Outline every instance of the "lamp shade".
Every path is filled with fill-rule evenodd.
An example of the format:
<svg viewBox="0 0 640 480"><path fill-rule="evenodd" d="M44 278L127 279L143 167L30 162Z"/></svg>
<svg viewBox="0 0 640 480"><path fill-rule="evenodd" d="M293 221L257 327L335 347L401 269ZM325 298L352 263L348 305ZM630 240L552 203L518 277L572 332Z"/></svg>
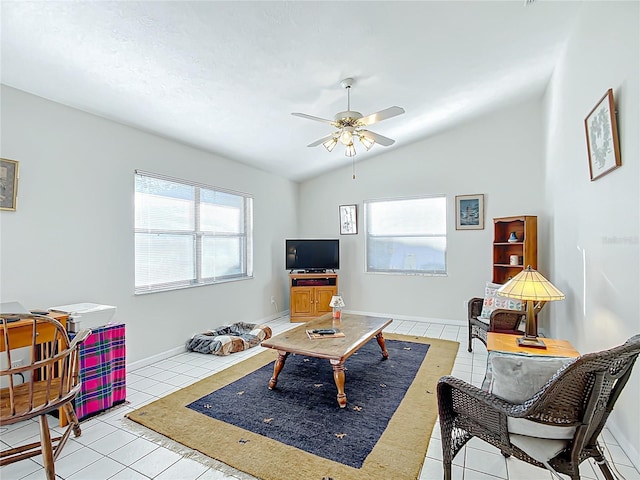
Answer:
<svg viewBox="0 0 640 480"><path fill-rule="evenodd" d="M338 139L334 137L326 141L322 144L327 150L327 151L331 152L337 144L338 143Z"/></svg>
<svg viewBox="0 0 640 480"><path fill-rule="evenodd" d="M352 157L356 155L356 151L354 146L352 142L346 146L345 152L345 156L350 157Z"/></svg>
<svg viewBox="0 0 640 480"><path fill-rule="evenodd" d="M552 301L565 299L565 295L559 290L548 280L538 272L529 266L497 290L498 295L516 299L536 301Z"/></svg>
<svg viewBox="0 0 640 480"><path fill-rule="evenodd" d="M344 302L341 296L339 295L334 295L336 296L332 296L329 306L332 307L340 307L340 308L345 306Z"/></svg>

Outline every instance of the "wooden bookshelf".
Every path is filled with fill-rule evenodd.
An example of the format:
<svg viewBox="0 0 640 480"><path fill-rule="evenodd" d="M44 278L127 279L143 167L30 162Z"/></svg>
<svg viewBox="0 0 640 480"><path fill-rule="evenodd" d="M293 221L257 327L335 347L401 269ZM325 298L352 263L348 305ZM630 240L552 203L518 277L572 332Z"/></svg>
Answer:
<svg viewBox="0 0 640 480"><path fill-rule="evenodd" d="M502 217L494 218L493 261L493 283L502 284L514 277L528 265L537 270L537 216L514 216L512 217ZM513 232L518 240L509 242L509 238ZM512 256L518 257L515 265L511 260Z"/></svg>

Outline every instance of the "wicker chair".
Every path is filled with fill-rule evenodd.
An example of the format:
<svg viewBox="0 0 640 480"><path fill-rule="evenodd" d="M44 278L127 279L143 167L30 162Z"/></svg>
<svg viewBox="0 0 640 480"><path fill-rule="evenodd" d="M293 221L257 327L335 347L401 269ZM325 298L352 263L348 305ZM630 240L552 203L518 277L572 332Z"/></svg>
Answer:
<svg viewBox="0 0 640 480"><path fill-rule="evenodd" d="M0 322L2 329L0 336L0 345L7 368L0 370L0 378L7 387L0 389L0 426L8 425L38 417L40 426L40 442L23 445L0 452L0 466L6 465L42 454L46 477L49 480L55 480L55 471L54 464L72 431L77 438L82 433L72 403L80 389L78 347L90 334L91 330L82 330L71 342L61 323L49 316L35 315L2 315ZM47 414L59 408L66 414L69 423L62 436L52 438L47 419ZM12 367L12 351L16 348L28 349L28 364ZM10 323L6 320L10 317L21 317L20 322ZM17 378L21 378L22 383L17 383Z"/></svg>
<svg viewBox="0 0 640 480"><path fill-rule="evenodd" d="M518 330L522 321L526 316L526 312L522 312L513 310L499 309L493 311L488 322L480 317L483 307L483 298L474 297L469 300L468 305L468 351L472 352L472 340L476 338L483 342L486 348L487 342L487 332L494 332L524 335L524 331Z"/></svg>
<svg viewBox="0 0 640 480"><path fill-rule="evenodd" d="M597 442L600 433L631 373L634 363L640 352L640 335L636 335L622 345L603 351L584 355L557 371L549 381L533 396L520 404L511 403L456 378L449 376L440 378L437 388L439 415L443 453L444 480L450 480L452 460L469 439L475 436L499 448L505 456L513 456L528 463L567 475L573 480L580 480L579 464L589 458L594 458L600 467L606 479L614 479ZM569 434L564 440L549 440L511 433L514 419L533 422L538 426L570 427ZM554 446L553 452L549 452L546 459L536 454L527 442L537 442L535 446L540 448Z"/></svg>

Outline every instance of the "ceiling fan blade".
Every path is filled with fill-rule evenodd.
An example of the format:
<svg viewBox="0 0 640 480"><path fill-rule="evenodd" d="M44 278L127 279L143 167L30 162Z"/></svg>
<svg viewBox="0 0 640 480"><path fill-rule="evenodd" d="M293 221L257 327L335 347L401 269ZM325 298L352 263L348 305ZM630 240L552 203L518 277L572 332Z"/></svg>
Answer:
<svg viewBox="0 0 640 480"><path fill-rule="evenodd" d="M335 122L332 120L325 119L318 117L317 117L302 113L292 113L293 116L297 116L299 117L308 119L318 121L329 124L333 126L337 126Z"/></svg>
<svg viewBox="0 0 640 480"><path fill-rule="evenodd" d="M395 140L389 138L373 132L365 130L360 130L359 133L363 134L367 137L371 138L372 139L377 143L383 146L389 146L395 143Z"/></svg>
<svg viewBox="0 0 640 480"><path fill-rule="evenodd" d="M334 134L330 134L315 141L308 145L306 146L309 147L314 147L324 143L325 142L332 139L334 136Z"/></svg>
<svg viewBox="0 0 640 480"><path fill-rule="evenodd" d="M357 123L367 126L389 118L391 118L405 113L405 111L402 107L394 106L369 115L360 119Z"/></svg>

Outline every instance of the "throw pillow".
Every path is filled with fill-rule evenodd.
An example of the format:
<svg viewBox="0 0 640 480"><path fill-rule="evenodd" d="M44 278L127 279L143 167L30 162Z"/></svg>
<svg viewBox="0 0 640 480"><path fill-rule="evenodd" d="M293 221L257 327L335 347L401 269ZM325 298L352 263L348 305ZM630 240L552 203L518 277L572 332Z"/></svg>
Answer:
<svg viewBox="0 0 640 480"><path fill-rule="evenodd" d="M513 353L498 352L492 351L489 355L489 359L491 375L490 393L513 403L521 403L530 398L543 387L546 382L561 368L575 360L575 358L532 355L524 355Z"/></svg>
<svg viewBox="0 0 640 480"><path fill-rule="evenodd" d="M487 282L486 285L482 311L480 317L488 320L490 317L492 312L497 309L523 310L523 301L497 295L497 290L503 285Z"/></svg>
<svg viewBox="0 0 640 480"><path fill-rule="evenodd" d="M559 357L528 355L500 352L490 352L487 367L489 380L488 391L494 395L512 403L521 403L530 398L541 389L552 376L559 370L576 360L570 357ZM522 418L516 418L508 417L507 426L510 433L542 438L561 439L571 439L577 427L573 426L568 427L542 424Z"/></svg>

